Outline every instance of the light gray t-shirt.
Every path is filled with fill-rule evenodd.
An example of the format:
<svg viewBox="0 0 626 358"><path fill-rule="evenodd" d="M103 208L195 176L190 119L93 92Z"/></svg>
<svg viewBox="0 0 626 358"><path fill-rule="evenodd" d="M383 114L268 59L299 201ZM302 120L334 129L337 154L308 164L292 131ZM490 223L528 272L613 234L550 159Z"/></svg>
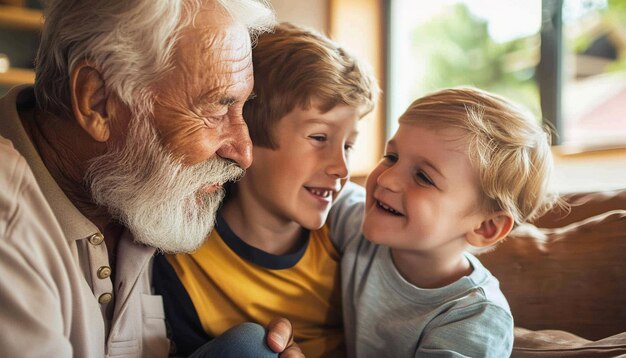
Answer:
<svg viewBox="0 0 626 358"><path fill-rule="evenodd" d="M445 287L434 289L422 289L411 284L402 277L393 264L389 248L371 243L362 236L361 228L364 194L362 188L350 185L345 188L331 212L332 227L331 236L343 255L341 264L344 319L348 357L509 357L512 349L513 339L513 320L506 300L499 288L499 281L471 254L465 254L474 269L472 273Z"/></svg>

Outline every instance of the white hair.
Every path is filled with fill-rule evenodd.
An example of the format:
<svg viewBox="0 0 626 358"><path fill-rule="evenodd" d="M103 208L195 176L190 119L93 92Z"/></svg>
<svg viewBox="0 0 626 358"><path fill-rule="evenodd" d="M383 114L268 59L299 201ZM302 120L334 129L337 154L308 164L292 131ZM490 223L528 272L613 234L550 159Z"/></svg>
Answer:
<svg viewBox="0 0 626 358"><path fill-rule="evenodd" d="M262 32L270 31L275 22L274 13L265 0L46 0L44 11L45 22L36 59L36 74L35 91L40 109L63 117L71 117L69 76L73 67L82 60L89 60L100 69L108 90L117 94L124 103L132 107L138 98L140 103L150 102L149 85L171 67L171 58L181 29L192 23L195 16L206 1L216 1L235 21L243 24L248 28L253 39Z"/></svg>

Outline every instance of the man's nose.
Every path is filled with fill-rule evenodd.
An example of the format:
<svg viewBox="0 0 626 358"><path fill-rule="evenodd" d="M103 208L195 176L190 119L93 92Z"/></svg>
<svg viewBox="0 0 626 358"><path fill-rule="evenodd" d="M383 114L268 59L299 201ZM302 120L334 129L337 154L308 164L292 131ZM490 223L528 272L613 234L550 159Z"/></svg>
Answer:
<svg viewBox="0 0 626 358"><path fill-rule="evenodd" d="M240 122L231 126L226 134L227 138L224 143L216 152L216 154L223 158L231 160L239 165L242 169L246 169L252 164L252 142L245 122L242 119Z"/></svg>

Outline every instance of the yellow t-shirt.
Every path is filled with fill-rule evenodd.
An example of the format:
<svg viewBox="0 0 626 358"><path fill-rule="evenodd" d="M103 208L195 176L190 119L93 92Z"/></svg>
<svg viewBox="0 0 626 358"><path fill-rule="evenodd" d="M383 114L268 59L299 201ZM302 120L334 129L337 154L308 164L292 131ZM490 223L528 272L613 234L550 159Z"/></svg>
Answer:
<svg viewBox="0 0 626 358"><path fill-rule="evenodd" d="M167 259L185 288L194 306L204 330L211 336L216 337L228 329L242 322L255 322L265 326L272 318L287 317L293 325L294 338L307 357L345 357L339 277L339 256L329 238L328 226L310 232L304 229L300 239L301 245L297 252L286 255L272 255L248 245L233 233L223 219L219 218L216 228L205 243L193 254L168 255Z"/></svg>

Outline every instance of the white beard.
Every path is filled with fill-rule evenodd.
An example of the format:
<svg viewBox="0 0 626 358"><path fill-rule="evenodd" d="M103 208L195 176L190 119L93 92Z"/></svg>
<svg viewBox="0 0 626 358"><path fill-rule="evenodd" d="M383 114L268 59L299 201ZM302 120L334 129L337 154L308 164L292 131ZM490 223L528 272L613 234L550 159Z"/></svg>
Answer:
<svg viewBox="0 0 626 358"><path fill-rule="evenodd" d="M92 197L96 204L106 207L114 218L118 220L132 232L136 241L156 248L166 253L191 252L195 250L203 243L214 228L216 213L224 196L223 187L209 194L199 190L208 185L238 180L245 171L232 162L217 156L206 161L187 167L178 162L164 149L146 115L135 115L127 137L126 143L93 160L86 174L86 181L90 188Z"/></svg>

